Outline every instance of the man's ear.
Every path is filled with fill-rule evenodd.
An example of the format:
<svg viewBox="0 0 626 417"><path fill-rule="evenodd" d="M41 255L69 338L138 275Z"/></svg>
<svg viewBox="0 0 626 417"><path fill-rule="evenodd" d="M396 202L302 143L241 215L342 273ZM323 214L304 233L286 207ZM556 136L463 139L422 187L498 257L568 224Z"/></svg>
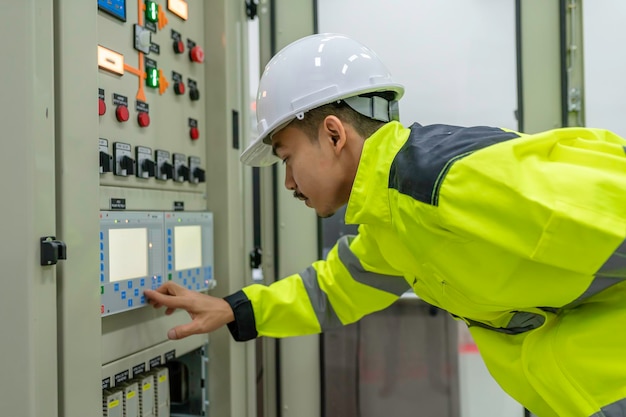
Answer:
<svg viewBox="0 0 626 417"><path fill-rule="evenodd" d="M333 115L328 115L324 120L322 124L323 133L325 138L330 141L330 145L332 145L336 153L338 153L343 149L346 144L347 138L346 130L341 120L337 117Z"/></svg>

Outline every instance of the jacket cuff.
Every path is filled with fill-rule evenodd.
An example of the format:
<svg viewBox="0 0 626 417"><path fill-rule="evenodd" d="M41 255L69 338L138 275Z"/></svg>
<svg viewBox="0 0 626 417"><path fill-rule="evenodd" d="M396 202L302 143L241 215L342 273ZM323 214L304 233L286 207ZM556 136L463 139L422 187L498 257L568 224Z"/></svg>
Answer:
<svg viewBox="0 0 626 417"><path fill-rule="evenodd" d="M223 298L231 307L234 313L235 320L227 324L229 330L233 338L237 341L247 341L256 338L258 335L252 306L251 302L243 291L241 290Z"/></svg>

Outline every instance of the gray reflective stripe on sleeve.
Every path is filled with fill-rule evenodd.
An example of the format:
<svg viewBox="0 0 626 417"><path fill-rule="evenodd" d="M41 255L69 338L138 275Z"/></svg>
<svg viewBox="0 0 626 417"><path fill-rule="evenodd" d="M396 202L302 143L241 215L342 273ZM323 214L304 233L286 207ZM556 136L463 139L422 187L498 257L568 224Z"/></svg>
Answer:
<svg viewBox="0 0 626 417"><path fill-rule="evenodd" d="M341 261L347 269L351 276L358 282L365 285L400 296L411 288L408 283L402 276L385 275L372 272L365 270L359 260L350 249L349 244L348 236L344 236L338 242L338 253Z"/></svg>
<svg viewBox="0 0 626 417"><path fill-rule="evenodd" d="M491 326L481 322L470 319L463 318L470 327L473 326L483 328L501 333L512 335L523 333L537 328L544 324L545 318L539 314L528 312L515 312L506 327L500 328Z"/></svg>
<svg viewBox="0 0 626 417"><path fill-rule="evenodd" d="M600 269L597 273L597 276L606 277L610 277L624 279L626 278L626 239L616 250Z"/></svg>
<svg viewBox="0 0 626 417"><path fill-rule="evenodd" d="M570 307L614 285L626 280L626 239L614 252L598 271L590 285L584 293L566 307Z"/></svg>
<svg viewBox="0 0 626 417"><path fill-rule="evenodd" d="M622 417L626 416L626 399L622 399L614 403L602 408L600 412L594 414L589 417Z"/></svg>
<svg viewBox="0 0 626 417"><path fill-rule="evenodd" d="M300 273L306 291L319 323L322 331L342 326L342 324L329 301L327 296L322 290L319 285L317 277L317 271L311 266Z"/></svg>

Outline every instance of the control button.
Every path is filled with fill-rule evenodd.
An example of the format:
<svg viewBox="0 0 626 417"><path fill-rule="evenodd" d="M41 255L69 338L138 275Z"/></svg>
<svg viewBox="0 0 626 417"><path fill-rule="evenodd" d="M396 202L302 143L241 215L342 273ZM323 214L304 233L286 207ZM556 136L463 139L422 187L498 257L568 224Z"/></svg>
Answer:
<svg viewBox="0 0 626 417"><path fill-rule="evenodd" d="M181 54L185 51L185 47L183 42L180 40L175 40L173 46L174 52L177 54Z"/></svg>
<svg viewBox="0 0 626 417"><path fill-rule="evenodd" d="M99 160L100 168L100 172L102 173L111 172L112 170L112 158L109 154L105 153L107 152L99 151L100 161Z"/></svg>
<svg viewBox="0 0 626 417"><path fill-rule="evenodd" d="M182 82L179 81L174 84L174 90L176 95L183 95L185 92L185 86L183 82Z"/></svg>
<svg viewBox="0 0 626 417"><path fill-rule="evenodd" d="M120 162L121 169L126 171L126 175L134 175L135 173L135 160L128 156L123 156Z"/></svg>
<svg viewBox="0 0 626 417"><path fill-rule="evenodd" d="M124 122L128 121L129 117L129 111L127 106L122 105L118 105L116 109L116 117L119 122Z"/></svg>
<svg viewBox="0 0 626 417"><path fill-rule="evenodd" d="M192 88L191 90L190 88L189 96L192 101L196 101L199 100L200 96L200 93L198 89L196 89Z"/></svg>
<svg viewBox="0 0 626 417"><path fill-rule="evenodd" d="M139 111L137 117L139 126L142 127L148 127L150 123L150 117L148 113L147 112L143 112Z"/></svg>
<svg viewBox="0 0 626 417"><path fill-rule="evenodd" d="M199 129L196 127L192 127L190 130L190 138L193 140L197 140L199 137Z"/></svg>
<svg viewBox="0 0 626 417"><path fill-rule="evenodd" d="M201 63L205 62L204 61L204 57L205 57L203 49L199 46L195 45L190 51L189 55L192 62Z"/></svg>
<svg viewBox="0 0 626 417"><path fill-rule="evenodd" d="M100 98L99 99L99 116L101 116L105 114L106 112L106 104L104 100Z"/></svg>

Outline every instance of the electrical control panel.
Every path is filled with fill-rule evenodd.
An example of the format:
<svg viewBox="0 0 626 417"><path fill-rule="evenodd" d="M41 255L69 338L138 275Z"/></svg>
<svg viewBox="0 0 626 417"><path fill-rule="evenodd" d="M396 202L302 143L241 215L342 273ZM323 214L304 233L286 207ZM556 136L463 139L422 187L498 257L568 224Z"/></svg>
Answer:
<svg viewBox="0 0 626 417"><path fill-rule="evenodd" d="M111 187L133 187L189 193L189 198L196 198L205 193L207 140L204 124L206 108L205 98L201 92L207 88L205 63L211 58L204 50L205 28L203 24L205 1L166 0L153 1L147 0L98 0L98 44L97 48L99 83L97 94L99 118L99 164L100 182L107 196L114 198L122 194Z"/></svg>
<svg viewBox="0 0 626 417"><path fill-rule="evenodd" d="M167 281L173 281L191 290L200 291L212 288L215 284L213 273L213 213L203 212L127 212L104 211L100 213L100 261L101 315L106 316L142 307L147 303L143 292L147 289L155 289Z"/></svg>

